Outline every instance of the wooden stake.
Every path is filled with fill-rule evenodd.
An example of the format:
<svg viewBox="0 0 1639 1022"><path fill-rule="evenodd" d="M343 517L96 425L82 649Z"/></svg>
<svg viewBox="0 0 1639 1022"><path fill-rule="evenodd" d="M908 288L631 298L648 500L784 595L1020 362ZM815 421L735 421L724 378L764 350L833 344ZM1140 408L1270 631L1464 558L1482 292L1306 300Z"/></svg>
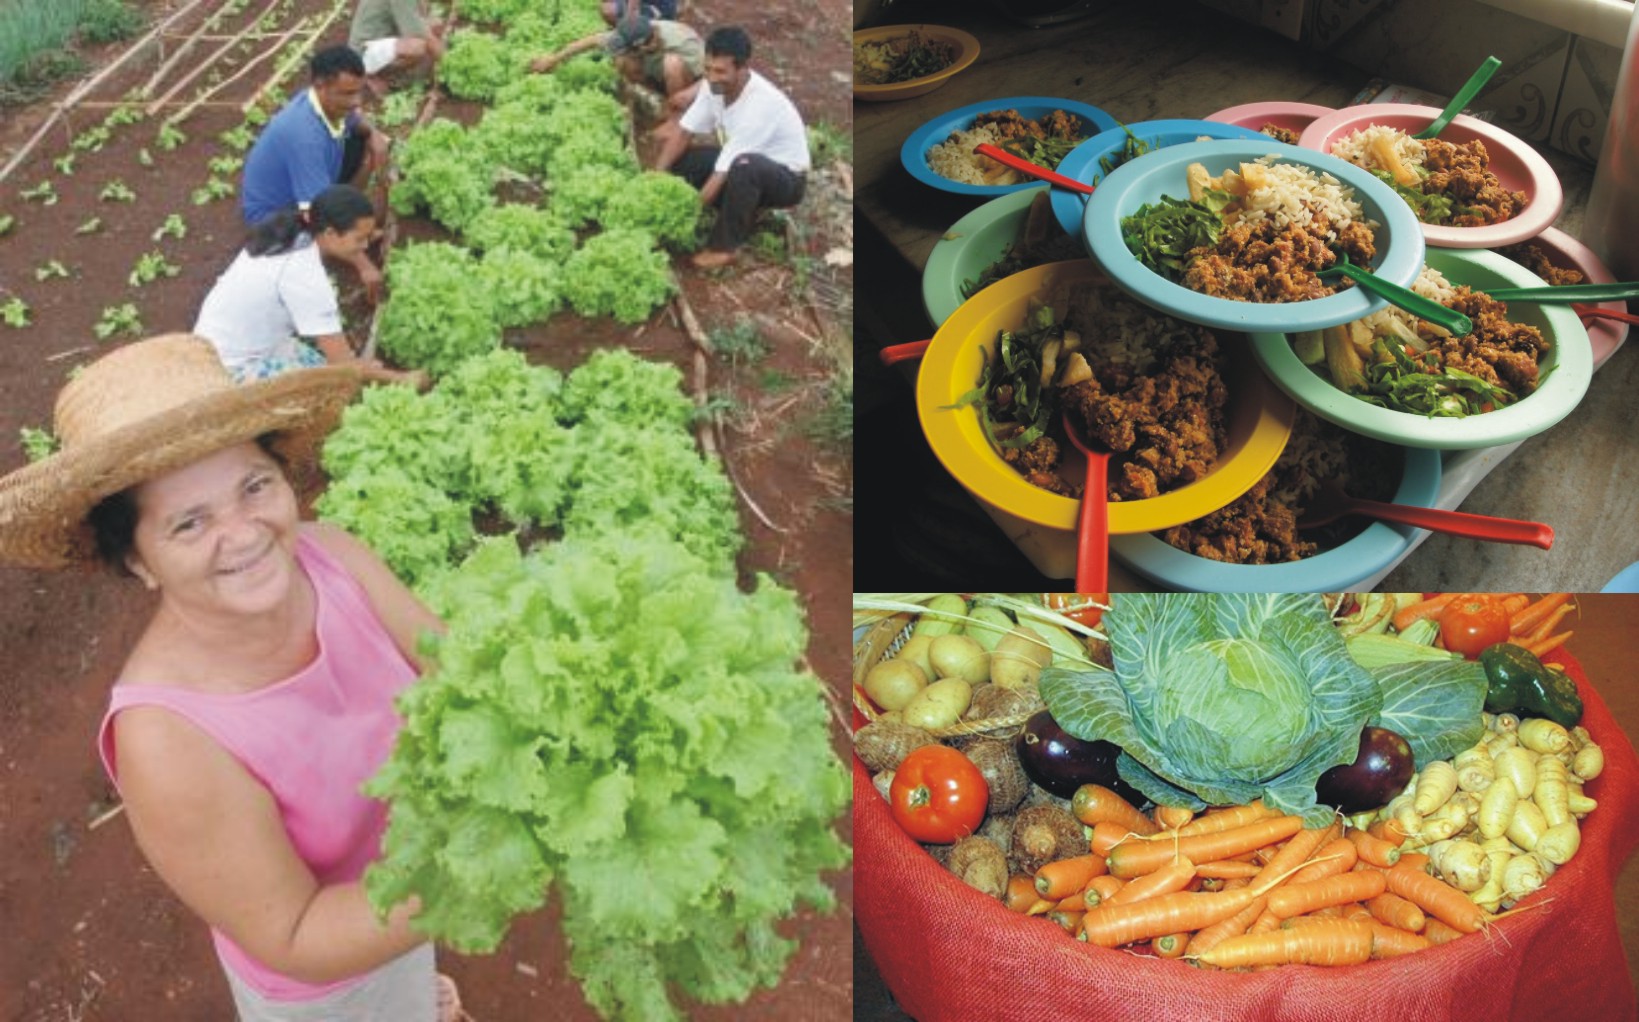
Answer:
<svg viewBox="0 0 1639 1022"><path fill-rule="evenodd" d="M272 0L244 28L240 33L221 44L208 56L182 77L166 92L147 106L146 112L151 116L159 111L164 103L172 98L182 89L207 70L238 43L251 29L259 24L262 18L271 14L285 0Z"/></svg>
<svg viewBox="0 0 1639 1022"><path fill-rule="evenodd" d="M167 124L178 125L201 106L238 105L234 103L209 103L209 98L240 79L260 64L279 53L292 38L306 27L310 19L305 16L280 36L275 43L254 56L232 75L206 90L176 113L165 120Z"/></svg>
<svg viewBox="0 0 1639 1022"><path fill-rule="evenodd" d="M160 66L140 89L140 95L150 96L154 89L185 55L200 41L207 38L203 33L219 24L226 9L224 5L202 21L168 59L164 60ZM211 41L220 41L221 37L210 37Z"/></svg>
<svg viewBox="0 0 1639 1022"><path fill-rule="evenodd" d="M286 78L295 67L308 57L307 51L311 45L329 26L345 7L346 0L339 0L326 14L315 29L307 35L302 46L295 48L289 57L280 64L272 76L248 99L241 104L241 112L246 113L257 104L265 93Z"/></svg>
<svg viewBox="0 0 1639 1022"><path fill-rule="evenodd" d="M35 132L13 155L4 168L0 168L0 183L4 182L63 116L70 109L138 54L144 52L175 22L208 1L206 0L191 0L186 5L173 13L101 71L75 88L56 110L42 122Z"/></svg>

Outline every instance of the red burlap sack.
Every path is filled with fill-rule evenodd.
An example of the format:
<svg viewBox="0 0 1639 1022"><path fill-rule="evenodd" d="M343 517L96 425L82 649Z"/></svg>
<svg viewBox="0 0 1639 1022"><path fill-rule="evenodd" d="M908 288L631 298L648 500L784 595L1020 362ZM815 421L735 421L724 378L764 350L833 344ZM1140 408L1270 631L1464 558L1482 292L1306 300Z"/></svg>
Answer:
<svg viewBox="0 0 1639 1022"><path fill-rule="evenodd" d="M905 1011L921 1022L1039 1022L1044 1019L1107 1020L1305 1022L1357 1019L1375 1022L1440 1022L1444 1020L1626 1022L1636 1017L1635 998L1616 924L1614 887L1621 868L1639 840L1639 758L1574 660L1562 654L1548 658L1565 664L1587 701L1583 723L1605 752L1606 770L1584 789L1601 805L1583 821L1579 853L1520 907L1540 906L1500 921L1489 931L1402 957L1345 968L1287 966L1255 973L1212 972L1174 961L1081 944L1045 920L1025 919L956 880L900 830L858 759L854 759L856 912L860 930L885 981Z"/></svg>

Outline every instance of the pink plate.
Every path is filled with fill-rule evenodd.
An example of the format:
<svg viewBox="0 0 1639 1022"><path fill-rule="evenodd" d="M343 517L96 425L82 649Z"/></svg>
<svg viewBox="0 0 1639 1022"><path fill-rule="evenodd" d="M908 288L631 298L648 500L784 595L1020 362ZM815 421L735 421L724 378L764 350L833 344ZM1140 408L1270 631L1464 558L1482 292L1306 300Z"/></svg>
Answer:
<svg viewBox="0 0 1639 1022"><path fill-rule="evenodd" d="M1317 118L1333 112L1334 108L1309 103L1282 101L1267 101L1232 106L1206 116L1205 120L1244 127L1260 131L1265 124L1272 124L1300 134Z"/></svg>
<svg viewBox="0 0 1639 1022"><path fill-rule="evenodd" d="M1557 267L1582 271L1586 283L1613 283L1615 278L1596 253L1570 235L1550 226L1531 241L1545 252L1550 262ZM1593 363L1596 369L1608 359L1621 345L1628 334L1629 326L1623 322L1607 319L1596 319L1587 327L1592 349ZM1627 303L1621 300L1599 303L1599 308L1617 312L1627 312Z"/></svg>
<svg viewBox="0 0 1639 1022"><path fill-rule="evenodd" d="M1452 248L1489 248L1522 242L1539 234L1556 220L1564 202L1559 179L1545 159L1528 143L1499 128L1467 115L1459 115L1439 134L1442 139L1454 142L1483 140L1490 159L1490 169L1506 188L1525 192L1528 201L1524 211L1504 222L1482 227L1455 227L1423 224L1424 235L1428 245ZM1424 129L1441 111L1425 105L1384 103L1345 107L1316 119L1301 135L1299 145L1329 153L1333 142L1374 124L1396 128L1411 133Z"/></svg>

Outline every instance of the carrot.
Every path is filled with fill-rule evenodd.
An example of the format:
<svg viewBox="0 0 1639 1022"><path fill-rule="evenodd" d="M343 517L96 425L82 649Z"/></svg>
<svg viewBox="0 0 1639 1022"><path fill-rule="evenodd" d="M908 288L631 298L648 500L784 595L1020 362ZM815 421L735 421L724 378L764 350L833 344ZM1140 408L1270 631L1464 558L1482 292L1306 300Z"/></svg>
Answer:
<svg viewBox="0 0 1639 1022"><path fill-rule="evenodd" d="M1093 876L1106 872L1105 858L1095 853L1056 860L1045 864L1038 869L1035 875L1035 884L1038 895L1043 898L1058 900L1084 888Z"/></svg>
<svg viewBox="0 0 1639 1022"><path fill-rule="evenodd" d="M1514 633L1516 637L1522 635L1532 641L1540 640L1550 634L1567 615L1576 609L1575 604L1567 603L1557 608L1551 613L1536 627L1531 629L1527 632Z"/></svg>
<svg viewBox="0 0 1639 1022"><path fill-rule="evenodd" d="M1302 825L1298 817L1280 816L1229 830L1219 832L1145 842L1131 842L1119 845L1111 850L1109 857L1109 873L1127 879L1152 872L1168 861L1176 857L1199 861L1212 861L1267 845L1298 832Z"/></svg>
<svg viewBox="0 0 1639 1022"><path fill-rule="evenodd" d="M1165 935L1154 939L1151 946L1158 957L1165 958L1177 958L1183 956L1191 938L1190 932L1186 931L1178 933Z"/></svg>
<svg viewBox="0 0 1639 1022"><path fill-rule="evenodd" d="M1072 934L1076 933L1084 916L1084 911L1065 911L1055 910L1047 914L1048 918L1061 927L1067 932Z"/></svg>
<svg viewBox="0 0 1639 1022"><path fill-rule="evenodd" d="M1107 855L1116 845L1129 840L1136 840L1142 835L1134 835L1127 827L1113 821L1103 821L1093 825L1090 846L1091 850L1096 854Z"/></svg>
<svg viewBox="0 0 1639 1022"><path fill-rule="evenodd" d="M1395 894L1386 892L1368 900L1364 904L1374 918L1390 926L1409 932L1422 932L1427 922L1426 914L1413 903Z"/></svg>
<svg viewBox="0 0 1639 1022"><path fill-rule="evenodd" d="M1367 924L1350 920L1333 920L1323 924L1229 938L1203 953L1191 954L1196 959L1221 968L1299 963L1317 965L1344 965L1361 964L1369 960L1372 948L1373 932Z"/></svg>
<svg viewBox="0 0 1639 1022"><path fill-rule="evenodd" d="M1427 872L1429 865L1429 858L1425 852L1412 852L1410 853L1402 853L1400 860L1396 863L1396 868L1404 866L1422 872Z"/></svg>
<svg viewBox="0 0 1639 1022"><path fill-rule="evenodd" d="M1055 911L1074 911L1078 912L1087 910L1084 891L1077 892L1059 901L1055 907Z"/></svg>
<svg viewBox="0 0 1639 1022"><path fill-rule="evenodd" d="M1279 928L1283 922L1282 918L1273 914L1268 908L1266 904L1264 909L1248 928L1246 932L1252 934L1267 933Z"/></svg>
<svg viewBox="0 0 1639 1022"><path fill-rule="evenodd" d="M1125 882L1120 879L1106 875L1092 878L1082 894L1089 909L1104 902L1125 886Z"/></svg>
<svg viewBox="0 0 1639 1022"><path fill-rule="evenodd" d="M1146 836L1156 834L1160 829L1151 819L1140 812L1117 793L1101 785L1085 784L1076 790L1071 801L1071 813L1084 824L1091 826L1101 822L1112 821L1125 826L1129 831Z"/></svg>
<svg viewBox="0 0 1639 1022"><path fill-rule="evenodd" d="M1111 896L1101 901L1101 905L1116 905L1132 903L1157 896L1183 890L1196 875L1195 865L1186 858L1178 862L1161 867L1153 872L1132 880Z"/></svg>
<svg viewBox="0 0 1639 1022"><path fill-rule="evenodd" d="M1403 632L1417 621L1430 617L1437 617L1445 608L1450 603L1462 594L1454 593L1446 593L1424 600L1401 609L1393 616L1391 623L1397 632Z"/></svg>
<svg viewBox="0 0 1639 1022"><path fill-rule="evenodd" d="M1007 908L1013 912L1023 913L1038 899L1033 876L1017 874L1009 877L1004 899Z"/></svg>
<svg viewBox="0 0 1639 1022"><path fill-rule="evenodd" d="M1154 811L1154 820L1159 827L1164 830L1176 830L1189 824L1195 815L1193 810L1182 808L1163 806L1158 805Z"/></svg>
<svg viewBox="0 0 1639 1022"><path fill-rule="evenodd" d="M1103 905L1087 912L1082 921L1082 932L1087 942L1104 947L1112 947L1180 932L1196 930L1232 916L1250 904L1257 895L1253 888L1243 888L1238 890L1212 893L1175 892L1121 905Z"/></svg>
<svg viewBox="0 0 1639 1022"><path fill-rule="evenodd" d="M1572 637L1574 631L1566 631L1543 639L1526 644L1525 648L1538 657L1542 657L1554 649L1562 645Z"/></svg>
<svg viewBox="0 0 1639 1022"><path fill-rule="evenodd" d="M1429 918L1422 933L1431 943L1436 945L1445 943L1463 936L1462 932L1448 925L1436 918Z"/></svg>
<svg viewBox="0 0 1639 1022"><path fill-rule="evenodd" d="M1258 877L1254 878L1254 885L1276 874L1288 872L1308 860L1312 853L1338 833L1338 825L1335 821L1325 828L1298 830L1291 838L1267 863Z"/></svg>
<svg viewBox="0 0 1639 1022"><path fill-rule="evenodd" d="M1426 913L1464 933L1475 932L1488 924L1488 915L1463 893L1417 869L1407 867L1403 861L1386 872L1386 886L1389 891L1414 903Z"/></svg>
<svg viewBox="0 0 1639 1022"><path fill-rule="evenodd" d="M1056 902L1052 900L1039 898L1027 908L1026 914L1031 916L1044 915L1053 910L1056 906Z"/></svg>
<svg viewBox="0 0 1639 1022"><path fill-rule="evenodd" d="M1246 805L1210 811L1178 829L1181 836L1223 831L1282 815L1279 811L1265 806L1260 799Z"/></svg>
<svg viewBox="0 0 1639 1022"><path fill-rule="evenodd" d="M1530 604L1531 600L1525 593L1506 594L1501 603L1511 618Z"/></svg>
<svg viewBox="0 0 1639 1022"><path fill-rule="evenodd" d="M1228 938L1242 935L1265 910L1268 896L1261 896L1256 898L1242 910L1234 915L1197 931L1190 941L1190 949L1198 954L1203 953Z"/></svg>
<svg viewBox="0 0 1639 1022"><path fill-rule="evenodd" d="M1367 833L1376 838L1397 847L1403 844L1408 836L1401 826L1398 820L1391 817L1374 822L1368 829Z"/></svg>
<svg viewBox="0 0 1639 1022"><path fill-rule="evenodd" d="M1566 592L1546 594L1535 602L1524 609L1513 614L1510 619L1510 635L1528 635L1554 610L1569 601L1571 594Z"/></svg>
<svg viewBox="0 0 1639 1022"><path fill-rule="evenodd" d="M1354 844L1359 858L1373 865L1388 867L1394 865L1401 853L1396 844L1380 838L1374 837L1369 832L1354 828L1350 828L1345 831L1345 837Z"/></svg>
<svg viewBox="0 0 1639 1022"><path fill-rule="evenodd" d="M1336 837L1317 849L1313 856L1303 868L1293 875L1288 885L1307 882L1347 872L1353 868L1358 858L1355 846L1344 837Z"/></svg>
<svg viewBox="0 0 1639 1022"><path fill-rule="evenodd" d="M1371 928L1372 935L1371 957L1375 959L1395 957L1432 946L1430 941L1427 937L1390 926L1375 919L1368 919L1363 921Z"/></svg>
<svg viewBox="0 0 1639 1022"><path fill-rule="evenodd" d="M1305 914L1327 906L1336 906L1377 896L1384 891L1386 880L1381 873L1372 871L1361 873L1351 872L1301 883L1293 882L1270 891L1268 911L1283 919Z"/></svg>
<svg viewBox="0 0 1639 1022"><path fill-rule="evenodd" d="M1199 865L1196 869L1196 874L1204 878L1218 879L1249 878L1257 875L1261 867L1253 863L1230 860L1220 860Z"/></svg>

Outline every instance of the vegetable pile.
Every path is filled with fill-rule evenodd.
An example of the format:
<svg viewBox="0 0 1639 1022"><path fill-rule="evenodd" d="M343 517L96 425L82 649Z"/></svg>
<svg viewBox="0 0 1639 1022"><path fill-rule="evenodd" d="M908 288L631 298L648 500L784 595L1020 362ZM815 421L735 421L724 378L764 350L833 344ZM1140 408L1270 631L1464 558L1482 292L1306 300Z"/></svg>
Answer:
<svg viewBox="0 0 1639 1022"><path fill-rule="evenodd" d="M872 720L856 733L856 750L903 828L960 879L1026 917L1043 916L1079 940L1107 947L1136 947L1212 969L1290 964L1345 965L1404 954L1489 928L1577 852L1581 819L1597 805L1582 789L1603 770L1603 754L1583 727L1573 685L1521 646L1489 642L1469 654L1437 647L1443 629L1467 648L1465 595L1372 594L1327 605L1317 597L1264 595L1217 597L1116 595L1093 627L1045 609L1046 600L996 594L856 596L856 610L917 612L916 624L894 654L866 670L855 702ZM1537 600L1499 596L1504 640L1512 624L1553 630L1569 601L1554 593Z"/></svg>
<svg viewBox="0 0 1639 1022"><path fill-rule="evenodd" d="M857 85L885 85L909 81L939 72L952 64L957 56L957 47L953 42L925 37L914 29L904 35L877 42L855 42L854 47L854 80Z"/></svg>

